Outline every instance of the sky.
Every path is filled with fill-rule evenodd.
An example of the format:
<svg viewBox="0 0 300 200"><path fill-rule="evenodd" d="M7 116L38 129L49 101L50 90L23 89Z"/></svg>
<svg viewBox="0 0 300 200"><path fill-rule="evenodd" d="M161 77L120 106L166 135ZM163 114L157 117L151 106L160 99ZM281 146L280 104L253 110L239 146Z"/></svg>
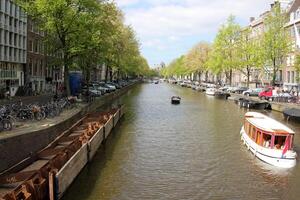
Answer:
<svg viewBox="0 0 300 200"><path fill-rule="evenodd" d="M163 62L168 63L174 59L184 54L198 42L203 41L212 42L219 28L226 20L230 14L233 14L240 25L244 26L248 24L250 17L257 17L262 13L270 9L270 5L274 0L115 0L124 13L126 24L131 25L134 29L140 42L142 55L147 59L150 66L153 67Z"/></svg>

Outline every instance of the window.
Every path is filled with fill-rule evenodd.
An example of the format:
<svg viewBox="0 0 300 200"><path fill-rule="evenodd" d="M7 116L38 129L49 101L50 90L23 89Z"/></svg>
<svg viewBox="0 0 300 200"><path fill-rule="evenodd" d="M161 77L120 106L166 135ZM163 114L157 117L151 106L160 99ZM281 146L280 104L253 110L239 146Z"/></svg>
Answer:
<svg viewBox="0 0 300 200"><path fill-rule="evenodd" d="M256 142L258 145L262 145L262 132L261 131L257 131L257 135Z"/></svg>
<svg viewBox="0 0 300 200"><path fill-rule="evenodd" d="M275 149L283 149L286 137L284 136L275 136L274 145Z"/></svg>
<svg viewBox="0 0 300 200"><path fill-rule="evenodd" d="M253 127L249 130L251 130L250 133L250 138L254 139L256 134L256 128L252 126Z"/></svg>
<svg viewBox="0 0 300 200"><path fill-rule="evenodd" d="M268 148L272 147L271 146L271 135L265 133L261 134L263 135L262 141L263 139L262 143L263 141L263 147Z"/></svg>
<svg viewBox="0 0 300 200"><path fill-rule="evenodd" d="M30 39L29 42L29 47L28 47L30 52L33 52L33 43Z"/></svg>

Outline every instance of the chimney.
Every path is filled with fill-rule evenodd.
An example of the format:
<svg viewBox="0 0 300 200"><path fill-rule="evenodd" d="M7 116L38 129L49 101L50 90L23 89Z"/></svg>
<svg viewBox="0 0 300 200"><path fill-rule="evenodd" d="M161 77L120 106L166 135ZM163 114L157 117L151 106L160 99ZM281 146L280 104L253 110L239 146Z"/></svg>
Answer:
<svg viewBox="0 0 300 200"><path fill-rule="evenodd" d="M255 17L250 17L250 23L254 21L255 19Z"/></svg>

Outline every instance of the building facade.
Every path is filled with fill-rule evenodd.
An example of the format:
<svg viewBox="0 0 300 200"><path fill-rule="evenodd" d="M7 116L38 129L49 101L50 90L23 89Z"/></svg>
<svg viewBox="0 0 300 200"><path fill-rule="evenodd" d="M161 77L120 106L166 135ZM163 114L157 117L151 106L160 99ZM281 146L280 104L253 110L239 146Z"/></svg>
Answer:
<svg viewBox="0 0 300 200"><path fill-rule="evenodd" d="M47 58L46 54L43 40L45 35L44 34L32 20L28 19L27 34L27 63L25 71L25 74L26 82L31 90L37 93L40 93L44 91L46 87L46 66Z"/></svg>
<svg viewBox="0 0 300 200"><path fill-rule="evenodd" d="M287 57L286 62L286 66L283 71L284 77L284 81L283 86L287 89L289 90L295 88L293 87L298 87L299 81L299 73L295 68L295 64L296 56L299 55L300 47L300 35L299 37L300 29L300 0L294 0L287 11L288 16L289 20L286 26L286 27L290 34L292 41L293 41L292 50Z"/></svg>
<svg viewBox="0 0 300 200"><path fill-rule="evenodd" d="M27 37L27 18L25 14L13 1L9 0L0 0L0 83L1 93L9 91L10 94L13 95L17 92L19 86L23 86L25 81L24 78L24 70L26 65Z"/></svg>

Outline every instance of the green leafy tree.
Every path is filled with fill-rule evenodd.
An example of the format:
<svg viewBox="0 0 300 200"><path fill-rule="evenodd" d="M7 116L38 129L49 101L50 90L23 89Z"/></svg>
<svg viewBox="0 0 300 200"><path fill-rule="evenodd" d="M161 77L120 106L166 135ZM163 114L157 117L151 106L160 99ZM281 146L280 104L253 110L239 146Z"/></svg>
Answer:
<svg viewBox="0 0 300 200"><path fill-rule="evenodd" d="M212 49L211 45L209 43L205 42L200 42L191 49L189 51L185 57L185 64L187 68L190 73L197 73L199 77L200 77L203 72L207 72L208 70L208 65L209 55Z"/></svg>
<svg viewBox="0 0 300 200"><path fill-rule="evenodd" d="M247 79L247 87L249 87L250 80L251 74L253 70L262 66L263 64L262 54L261 41L259 38L253 38L251 34L251 29L248 27L241 31L239 39L237 42L238 45L236 46L238 59L238 68L237 68Z"/></svg>
<svg viewBox="0 0 300 200"><path fill-rule="evenodd" d="M280 3L276 3L264 21L265 29L263 36L262 43L263 55L264 61L266 65L264 69L272 74L272 84L275 85L277 77L277 73L281 67L286 57L290 51L291 47L291 40L289 34L285 28L285 25L287 21L286 14L280 7Z"/></svg>
<svg viewBox="0 0 300 200"><path fill-rule="evenodd" d="M220 30L218 32L213 44L213 50L210 55L209 64L211 71L217 74L225 73L228 84L232 84L232 71L237 68L238 64L237 47L237 41L239 41L241 29L239 25L235 22L235 18L231 15L227 20L225 24L221 26Z"/></svg>
<svg viewBox="0 0 300 200"><path fill-rule="evenodd" d="M67 94L70 94L69 79L69 71L70 67L73 63L75 57L78 56L80 50L78 42L78 37L84 37L86 22L85 20L90 17L87 15L93 15L99 9L99 5L106 3L106 1L88 0L37 0L23 1L19 0L18 3L33 20L38 24L41 29L47 33L47 37L46 37L48 44L49 54L55 54L60 51L62 56L60 65L64 67L64 82Z"/></svg>

